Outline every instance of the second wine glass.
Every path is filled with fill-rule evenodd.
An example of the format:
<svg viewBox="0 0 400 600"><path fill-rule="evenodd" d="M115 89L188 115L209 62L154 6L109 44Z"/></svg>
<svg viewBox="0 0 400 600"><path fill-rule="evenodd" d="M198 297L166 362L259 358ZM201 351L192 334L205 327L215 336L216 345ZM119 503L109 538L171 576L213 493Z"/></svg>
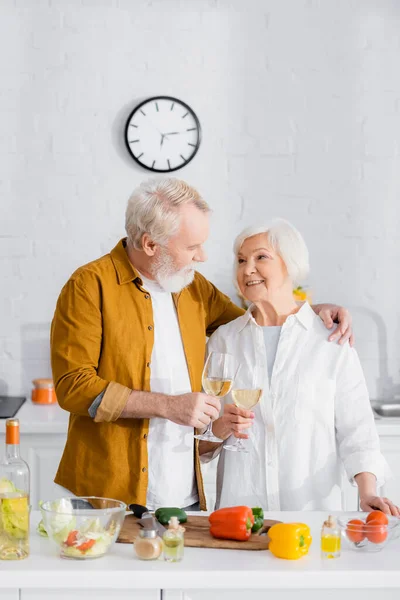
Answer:
<svg viewBox="0 0 400 600"><path fill-rule="evenodd" d="M222 398L229 393L232 387L235 371L235 363L233 355L226 353L211 352L207 359L203 370L202 379L203 390L206 394ZM212 420L203 434L193 436L197 439L210 442L221 443L223 440L215 436L212 431Z"/></svg>
<svg viewBox="0 0 400 600"><path fill-rule="evenodd" d="M249 373L245 373L246 368L244 365L240 365L237 372L234 385L232 391L232 396L235 406L240 409L249 410L253 409L258 403L262 396L263 391L262 386L263 382L262 371L259 367L254 367L250 377L252 383L246 384L242 384L242 381L247 381ZM235 444L226 444L222 447L226 450L236 452L248 453L249 451L244 444L242 439L237 438Z"/></svg>

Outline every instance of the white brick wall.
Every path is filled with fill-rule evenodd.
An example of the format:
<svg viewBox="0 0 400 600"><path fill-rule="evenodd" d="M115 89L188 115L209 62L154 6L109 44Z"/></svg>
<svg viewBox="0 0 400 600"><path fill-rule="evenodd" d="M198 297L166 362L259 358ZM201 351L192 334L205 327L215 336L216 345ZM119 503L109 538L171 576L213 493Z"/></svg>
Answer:
<svg viewBox="0 0 400 600"><path fill-rule="evenodd" d="M208 246L210 258L203 271L225 291L234 295L231 279L231 241L241 227L270 216L289 217L303 232L311 249L313 298L342 303L351 308L355 317L358 345L372 395L399 387L400 329L398 298L400 155L400 4L393 0L229 0L0 0L0 283L0 392L29 393L31 377L49 375L48 331L58 292L76 267L108 251L123 234L124 207L131 191L146 175L129 158L122 143L125 118L139 100L155 94L175 95L194 107L203 125L203 144L194 162L176 174L197 186L214 208L212 233Z"/></svg>

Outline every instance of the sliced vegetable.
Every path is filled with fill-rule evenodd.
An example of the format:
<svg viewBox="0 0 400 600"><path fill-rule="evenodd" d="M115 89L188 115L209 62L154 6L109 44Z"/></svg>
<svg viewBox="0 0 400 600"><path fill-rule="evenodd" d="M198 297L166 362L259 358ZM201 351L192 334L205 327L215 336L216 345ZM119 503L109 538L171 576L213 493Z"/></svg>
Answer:
<svg viewBox="0 0 400 600"><path fill-rule="evenodd" d="M277 557L291 560L298 559L307 554L312 541L309 527L302 523L279 523L274 525L269 529L268 534L270 540L269 549L273 555Z"/></svg>
<svg viewBox="0 0 400 600"><path fill-rule="evenodd" d="M88 540L78 546L76 546L77 550L80 550L81 552L85 552L91 548L93 547L97 540L91 539Z"/></svg>
<svg viewBox="0 0 400 600"><path fill-rule="evenodd" d="M251 508L244 506L239 506L235 507L223 508L214 512L209 516L210 528L210 533L213 537L221 539L228 539L232 540L245 541L249 539L254 521L254 516Z"/></svg>
<svg viewBox="0 0 400 600"><path fill-rule="evenodd" d="M256 533L258 531L263 527L264 523L264 513L263 509L259 507L252 508L252 510L254 518L254 523L252 529L252 533Z"/></svg>
<svg viewBox="0 0 400 600"><path fill-rule="evenodd" d="M175 507L164 507L156 510L155 515L156 519L163 525L168 525L169 521L172 516L176 516L181 524L187 522L187 516L186 512L182 509Z"/></svg>
<svg viewBox="0 0 400 600"><path fill-rule="evenodd" d="M76 542L78 538L78 531L76 530L74 530L69 533L65 543L66 543L67 546L73 546Z"/></svg>

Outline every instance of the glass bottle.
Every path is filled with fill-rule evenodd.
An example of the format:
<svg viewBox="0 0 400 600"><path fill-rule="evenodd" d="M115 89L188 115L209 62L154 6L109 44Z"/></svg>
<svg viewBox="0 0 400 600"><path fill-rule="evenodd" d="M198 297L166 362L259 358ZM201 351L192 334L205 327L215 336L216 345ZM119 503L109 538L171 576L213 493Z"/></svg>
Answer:
<svg viewBox="0 0 400 600"><path fill-rule="evenodd" d="M25 461L20 457L20 442L19 419L12 418L6 420L6 449L5 456L0 463L0 560L17 560L25 558L29 555L29 517L30 509L29 505L30 483L30 477L29 468Z"/></svg>
<svg viewBox="0 0 400 600"><path fill-rule="evenodd" d="M324 521L321 532L321 557L324 559L331 559L340 557L341 551L341 532L334 517L330 515L328 519Z"/></svg>
<svg viewBox="0 0 400 600"><path fill-rule="evenodd" d="M158 535L156 530L150 529L143 529L139 531L139 535L135 538L134 547L135 552L139 559L144 560L154 560L158 559L162 552L163 544L162 539Z"/></svg>
<svg viewBox="0 0 400 600"><path fill-rule="evenodd" d="M178 562L182 560L184 551L184 533L185 529L181 526L177 517L173 516L169 521L169 528L163 535L164 556L164 560L170 562Z"/></svg>

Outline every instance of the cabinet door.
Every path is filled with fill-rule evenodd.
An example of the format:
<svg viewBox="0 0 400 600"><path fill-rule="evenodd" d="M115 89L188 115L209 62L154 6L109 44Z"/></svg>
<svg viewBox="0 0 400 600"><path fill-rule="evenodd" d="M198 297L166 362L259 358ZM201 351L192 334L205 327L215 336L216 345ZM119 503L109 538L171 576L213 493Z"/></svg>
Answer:
<svg viewBox="0 0 400 600"><path fill-rule="evenodd" d="M0 589L0 596L1 600L19 600L19 591L18 589L12 590L6 590Z"/></svg>
<svg viewBox="0 0 400 600"><path fill-rule="evenodd" d="M20 600L53 600L57 597L57 600L84 600L160 600L161 594L160 590L123 590L113 589L107 590L85 589L31 589L22 589ZM0 593L1 600L3 600L2 594Z"/></svg>
<svg viewBox="0 0 400 600"><path fill-rule="evenodd" d="M62 435L51 435L47 434L42 436L36 435L32 435L22 436L21 443L21 454L28 463L30 468L31 478L31 504L36 509L40 500L50 500L60 497L60 491L57 491L54 482L54 478L58 468L65 444L66 437Z"/></svg>
<svg viewBox="0 0 400 600"><path fill-rule="evenodd" d="M66 436L61 434L22 434L20 444L21 456L29 465L31 477L31 504L33 509L37 509L39 500L55 499L61 495L56 489L53 481L65 446ZM4 434L0 434L0 448L4 448L5 438Z"/></svg>
<svg viewBox="0 0 400 600"><path fill-rule="evenodd" d="M380 493L381 496L385 496L392 500L395 504L400 505L400 438L395 436L391 437L380 437L381 450L387 462L392 473L392 478L388 480L386 484L381 488Z"/></svg>
<svg viewBox="0 0 400 600"><path fill-rule="evenodd" d="M376 600L377 594L380 600L397 600L399 596L398 589L389 589L369 590L363 589L359 590L355 589L309 589L305 588L300 590L296 589L266 589L222 590L218 589L214 590L163 590L162 595L162 600L268 600L322 600L337 600L338 596L342 600Z"/></svg>

